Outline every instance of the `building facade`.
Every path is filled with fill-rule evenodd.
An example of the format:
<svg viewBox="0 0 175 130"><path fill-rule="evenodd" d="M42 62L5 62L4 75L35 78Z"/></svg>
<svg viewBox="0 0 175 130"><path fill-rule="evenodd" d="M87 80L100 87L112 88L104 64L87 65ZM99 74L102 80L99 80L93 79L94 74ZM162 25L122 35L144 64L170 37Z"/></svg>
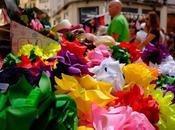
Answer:
<svg viewBox="0 0 175 130"><path fill-rule="evenodd" d="M69 19L72 24L77 24L82 22L82 20L98 15L107 14L108 10L108 4L110 0L60 0L59 3L60 7L59 5L58 11L53 17L54 24L61 21L63 19ZM146 14L150 11L154 9L159 12L160 16L160 26L166 30L175 32L175 23L174 24L172 20L173 18L175 22L175 5L174 0L121 0L123 4L123 12L126 14L141 15ZM110 22L110 18L108 15L105 20L107 24Z"/></svg>
<svg viewBox="0 0 175 130"><path fill-rule="evenodd" d="M22 8L31 7L31 8L36 6L36 0L20 0L20 5Z"/></svg>

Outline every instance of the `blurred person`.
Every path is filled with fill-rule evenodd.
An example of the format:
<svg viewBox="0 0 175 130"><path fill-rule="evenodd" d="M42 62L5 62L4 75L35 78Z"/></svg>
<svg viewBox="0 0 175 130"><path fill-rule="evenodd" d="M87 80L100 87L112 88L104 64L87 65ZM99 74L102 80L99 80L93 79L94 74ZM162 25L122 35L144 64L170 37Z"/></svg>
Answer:
<svg viewBox="0 0 175 130"><path fill-rule="evenodd" d="M107 34L113 37L117 43L118 42L129 41L129 32L128 23L126 19L121 13L122 7L122 3L118 0L112 0L109 4L109 13L112 18L112 20L110 24L108 29Z"/></svg>
<svg viewBox="0 0 175 130"><path fill-rule="evenodd" d="M168 35L167 45L170 53L174 58L175 56L175 46L174 43L175 45L174 38L174 33L172 32L171 31Z"/></svg>
<svg viewBox="0 0 175 130"><path fill-rule="evenodd" d="M136 33L137 31L136 26L134 22L133 22L129 24L129 32L130 36L129 34L130 38L130 43L134 42L136 38Z"/></svg>
<svg viewBox="0 0 175 130"><path fill-rule="evenodd" d="M146 25L148 33L146 38L139 46L140 49L143 49L146 45L150 43L155 45L159 43L160 37L159 21L158 14L157 16L156 12L152 11L154 12L149 12L149 13L146 19Z"/></svg>
<svg viewBox="0 0 175 130"><path fill-rule="evenodd" d="M141 43L145 40L147 36L146 27L146 23L142 23L140 26L140 30L136 33L136 41L139 41L137 42Z"/></svg>
<svg viewBox="0 0 175 130"><path fill-rule="evenodd" d="M160 30L160 42L164 44L166 43L166 35L165 30L166 29L162 28Z"/></svg>

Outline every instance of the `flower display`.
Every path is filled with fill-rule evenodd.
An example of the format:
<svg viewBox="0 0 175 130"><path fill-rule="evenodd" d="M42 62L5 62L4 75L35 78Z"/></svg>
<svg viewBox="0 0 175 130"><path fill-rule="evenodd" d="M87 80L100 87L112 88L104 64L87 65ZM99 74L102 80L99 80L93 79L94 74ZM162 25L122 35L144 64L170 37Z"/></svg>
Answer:
<svg viewBox="0 0 175 130"><path fill-rule="evenodd" d="M74 54L79 57L84 57L85 51L86 51L86 47L81 45L78 41L71 42L67 41L63 42L61 45L63 50L68 51Z"/></svg>
<svg viewBox="0 0 175 130"><path fill-rule="evenodd" d="M172 56L169 56L165 59L164 59L158 67L159 72L162 74L171 76L175 76L175 62Z"/></svg>
<svg viewBox="0 0 175 130"><path fill-rule="evenodd" d="M117 98L108 104L108 107L115 107L124 106L128 106L132 107L133 110L141 113L145 114L145 115L152 124L155 125L159 120L159 106L157 102L150 95L146 97L144 97L144 91L140 86L136 85L134 85L130 90L125 92L126 91L120 91L115 93L115 95Z"/></svg>
<svg viewBox="0 0 175 130"><path fill-rule="evenodd" d="M141 55L143 61L148 64L150 62L154 63L155 65L155 63L160 64L164 58L165 59L168 55L169 57L169 52L166 46L162 44L157 44L155 45L150 43L150 44L147 45Z"/></svg>
<svg viewBox="0 0 175 130"><path fill-rule="evenodd" d="M113 87L113 91L115 92L121 90L125 83L124 76L123 78L123 73L121 69L121 67L118 61L116 61L110 57L106 59L100 64L101 65L90 69L91 72L94 73L94 78L98 80L100 80L106 82L112 83Z"/></svg>
<svg viewBox="0 0 175 130"><path fill-rule="evenodd" d="M160 119L158 123L158 126L160 130L170 130L175 129L174 122L175 124L175 104L172 104L172 101L174 97L174 94L170 92L168 92L164 95L161 89L157 89L153 91L151 91L151 93L152 97L158 102L160 109Z"/></svg>
<svg viewBox="0 0 175 130"><path fill-rule="evenodd" d="M111 54L108 50L108 48L104 45L99 45L99 46L94 49L94 50L87 52L87 56L89 60L88 64L91 68L92 67L100 65L101 62L107 58L111 56Z"/></svg>
<svg viewBox="0 0 175 130"><path fill-rule="evenodd" d="M138 49L138 45L135 43L129 44L131 43L122 42L124 43L119 44L120 47L128 49L129 55L130 53L130 58L131 62L137 61L140 57L140 50Z"/></svg>
<svg viewBox="0 0 175 130"><path fill-rule="evenodd" d="M120 63L124 63L128 64L131 63L130 58L130 53L129 55L128 50L119 46L113 46L109 48L113 49L112 50L112 57L117 60L119 60Z"/></svg>
<svg viewBox="0 0 175 130"><path fill-rule="evenodd" d="M96 34L86 33L81 25L74 26L67 20L68 23L61 23L52 28L45 14L37 15L37 8L29 9L24 9L19 8L18 13L12 11L12 20L19 22L24 26L33 29L31 36L37 38L32 33L36 31L47 38L53 39L44 41L46 42L29 43L31 38L25 37L28 42L27 44L23 43L15 34L12 38L12 45L18 45L12 47L14 52L9 53L4 59L0 56L0 130L92 130L175 130L175 61L168 51L167 47L162 44L148 44L142 52L138 48L138 44L132 40L131 43L126 42L118 43L110 36L94 36ZM31 32L24 29L19 30L17 24L12 24L12 27L20 31L18 35L27 34ZM71 27L64 27L60 24L69 24ZM99 20L95 19L95 27ZM103 22L104 17L100 17L101 22ZM50 41L53 43L48 43Z"/></svg>
<svg viewBox="0 0 175 130"><path fill-rule="evenodd" d="M73 75L80 75L78 76L85 74L91 74L88 69L88 66L85 60L80 57L79 57L74 54L69 52L70 51L64 51L64 50L59 53L59 56L50 58L49 61L51 60L58 59L59 62L58 63L56 66L56 68L53 72L55 75L60 76L61 74L61 73Z"/></svg>
<svg viewBox="0 0 175 130"><path fill-rule="evenodd" d="M123 67L123 71L125 79L125 81L127 84L133 82L144 87L145 90L148 89L150 88L147 88L153 80L155 80L157 76L157 74L154 70L153 72L152 69L144 64L142 63L135 63L133 64L129 64Z"/></svg>
<svg viewBox="0 0 175 130"><path fill-rule="evenodd" d="M75 101L77 105L79 114L80 121L84 121L85 120L90 121L91 119L91 114L90 116L92 104L95 102L96 103L102 107L104 107L108 102L113 100L114 98L110 93L112 89L112 85L108 83L104 82L98 81L94 79L88 75L82 77L77 79L75 77L63 74L62 75L62 79L59 79L55 77L56 85L57 83L56 90L56 94L67 94L74 98Z"/></svg>
<svg viewBox="0 0 175 130"><path fill-rule="evenodd" d="M37 31L41 31L44 27L43 26L38 19L32 19L31 21L31 25L32 29L36 30Z"/></svg>
<svg viewBox="0 0 175 130"><path fill-rule="evenodd" d="M16 83L11 85L6 93L2 94L1 92L0 95L1 102L0 106L1 108L0 115L0 120L1 120L0 124L0 129L3 130L12 130L17 129L15 130L44 129L48 129L53 130L56 128L65 129L76 130L78 126L77 110L76 105L73 99L70 97L66 95L57 95L55 96L51 89L51 86L49 78L45 73L42 73L42 75L38 86L33 87L24 77L20 77L20 79Z"/></svg>
<svg viewBox="0 0 175 130"><path fill-rule="evenodd" d="M98 105L93 105L93 125L95 129L96 130L104 130L108 129L113 130L120 130L124 129L133 130L155 130L155 129L151 123L148 120L144 114L137 112L133 111L131 107L127 106L123 106L115 108L111 108L108 110L105 109L97 106Z"/></svg>

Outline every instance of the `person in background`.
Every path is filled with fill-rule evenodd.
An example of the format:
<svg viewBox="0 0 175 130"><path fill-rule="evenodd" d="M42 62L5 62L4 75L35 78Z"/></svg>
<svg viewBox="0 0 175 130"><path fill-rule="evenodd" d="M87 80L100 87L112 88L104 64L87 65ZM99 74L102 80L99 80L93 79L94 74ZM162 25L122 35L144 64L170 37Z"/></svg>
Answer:
<svg viewBox="0 0 175 130"><path fill-rule="evenodd" d="M140 26L140 30L136 33L136 41L139 41L137 42L141 43L145 40L147 36L146 27L146 23L142 23Z"/></svg>
<svg viewBox="0 0 175 130"><path fill-rule="evenodd" d="M116 42L120 42L129 41L129 32L128 23L126 19L121 13L122 7L122 3L118 0L114 0L109 3L109 13L112 18L112 20L110 24L108 29L107 34L111 36L115 39Z"/></svg>
<svg viewBox="0 0 175 130"><path fill-rule="evenodd" d="M166 44L166 36L165 29L164 28L160 28L160 41L162 44Z"/></svg>
<svg viewBox="0 0 175 130"><path fill-rule="evenodd" d="M174 33L172 32L171 31L168 35L167 45L170 53L174 58L175 56L175 46L174 43L175 45L174 38Z"/></svg>
<svg viewBox="0 0 175 130"><path fill-rule="evenodd" d="M157 16L156 12L152 11L154 12L151 12L149 13L147 18L146 19L146 26L148 30L148 34L146 38L139 46L140 49L143 49L146 45L150 43L154 44L154 45L159 43L160 37L159 21L158 14Z"/></svg>
<svg viewBox="0 0 175 130"><path fill-rule="evenodd" d="M134 22L132 22L129 24L129 28L130 38L130 43L133 43L135 41L136 37L136 33L137 31L136 26Z"/></svg>

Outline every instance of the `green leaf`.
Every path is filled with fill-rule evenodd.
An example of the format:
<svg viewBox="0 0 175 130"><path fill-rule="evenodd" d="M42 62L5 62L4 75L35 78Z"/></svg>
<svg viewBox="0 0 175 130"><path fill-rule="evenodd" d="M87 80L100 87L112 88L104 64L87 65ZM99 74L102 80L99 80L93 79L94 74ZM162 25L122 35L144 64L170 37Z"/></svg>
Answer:
<svg viewBox="0 0 175 130"><path fill-rule="evenodd" d="M43 72L41 78L39 82L39 86L41 90L41 92L47 96L48 96L51 91L52 91L51 88L51 83L49 78L45 72Z"/></svg>

